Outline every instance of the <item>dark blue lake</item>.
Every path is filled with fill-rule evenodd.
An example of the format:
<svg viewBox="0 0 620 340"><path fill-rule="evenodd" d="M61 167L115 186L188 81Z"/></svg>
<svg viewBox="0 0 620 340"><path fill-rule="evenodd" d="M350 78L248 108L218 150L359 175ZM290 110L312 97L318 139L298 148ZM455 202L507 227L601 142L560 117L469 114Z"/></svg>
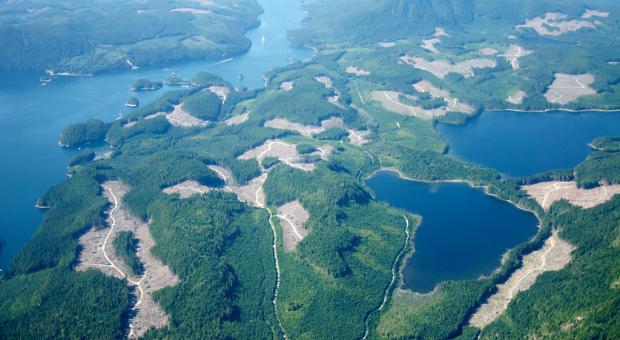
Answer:
<svg viewBox="0 0 620 340"><path fill-rule="evenodd" d="M501 257L509 249L532 238L536 232L538 221L534 214L519 209L508 203L487 195L480 189L475 189L464 183L443 183L435 184L405 180L393 172L381 171L365 182L375 193L378 200L386 202L394 207L421 215L423 220L414 235L414 253L404 267L404 287L423 294L432 291L437 284L443 281L452 280L474 279L492 273L501 263Z"/></svg>
<svg viewBox="0 0 620 340"><path fill-rule="evenodd" d="M587 112L579 113L558 112L540 113L498 112L485 112L473 121L460 126L438 124L437 129L444 137L450 147L450 155L456 158L494 168L509 176L516 177L525 176L556 169L572 168L584 160L590 152L588 144L597 137L608 136L620 136L620 113Z"/></svg>
<svg viewBox="0 0 620 340"><path fill-rule="evenodd" d="M243 85L253 88L263 87L263 73L274 68L286 65L291 59L304 60L312 55L312 50L292 48L286 38L287 30L299 27L304 14L298 1L280 0L259 0L265 11L260 17L261 25L245 34L252 42L252 48L245 54L227 61L206 60L154 68L82 78L58 78L45 87L40 86L38 79L44 72L0 72L0 240L6 241L0 256L0 269L4 268L19 249L31 238L41 221L43 214L34 208L38 198L52 186L65 178L66 166L75 151L62 150L57 144L59 134L67 125L95 117L109 122L128 110L123 105L128 96L137 96L143 105L162 95L167 89L153 92L132 93L129 89L132 82L140 78L163 81L176 71L181 78L189 79L198 72L207 71L218 74L236 86ZM239 75L244 75L243 84L239 83Z"/></svg>

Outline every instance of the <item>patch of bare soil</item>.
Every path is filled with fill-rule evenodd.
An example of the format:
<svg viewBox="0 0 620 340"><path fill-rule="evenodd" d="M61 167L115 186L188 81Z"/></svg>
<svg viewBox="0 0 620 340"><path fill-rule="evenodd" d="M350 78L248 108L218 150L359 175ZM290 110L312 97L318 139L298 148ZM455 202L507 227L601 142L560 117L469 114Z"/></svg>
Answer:
<svg viewBox="0 0 620 340"><path fill-rule="evenodd" d="M499 52L498 51L492 48L491 48L485 47L487 48L483 48L478 51L479 53L480 54L484 56L490 56L495 55Z"/></svg>
<svg viewBox="0 0 620 340"><path fill-rule="evenodd" d="M587 9L582 16L583 19L589 19L595 17L607 18L608 17L610 13L596 10Z"/></svg>
<svg viewBox="0 0 620 340"><path fill-rule="evenodd" d="M339 127L345 126L342 118L336 117L332 117L321 122L321 127L315 126L307 125L291 122L285 119L278 118L270 120L264 123L264 126L277 129L294 131L304 136L309 137L322 132L330 128Z"/></svg>
<svg viewBox="0 0 620 340"><path fill-rule="evenodd" d="M498 291L488 299L488 301L481 306L472 317L468 323L472 326L482 329L499 317L507 308L509 304L516 296L520 292L528 290L536 281L537 277L545 272L562 270L570 261L572 252L576 248L558 237L558 230L554 230L551 237L545 241L542 249L533 252L523 257L523 262L522 267L516 270L505 283L497 285Z"/></svg>
<svg viewBox="0 0 620 340"><path fill-rule="evenodd" d="M345 72L351 74L353 74L357 76L367 76L371 74L370 72L364 69L356 67L357 66L348 66L345 68Z"/></svg>
<svg viewBox="0 0 620 340"><path fill-rule="evenodd" d="M379 42L378 45L383 48L389 48L397 46L395 42Z"/></svg>
<svg viewBox="0 0 620 340"><path fill-rule="evenodd" d="M417 92L424 93L428 93L434 98L443 98L446 103L445 112L454 111L472 115L475 112L474 108L466 103L460 102L458 98L454 98L449 95L449 91L440 89L436 87L428 81L424 80L412 85Z"/></svg>
<svg viewBox="0 0 620 340"><path fill-rule="evenodd" d="M287 92L292 90L294 86L294 82L292 81L288 81L286 82L282 82L280 85L280 89Z"/></svg>
<svg viewBox="0 0 620 340"><path fill-rule="evenodd" d="M405 104L400 101L400 96L403 95L413 100L417 98L415 97L398 92L392 91L374 91L370 94L372 99L380 102L385 109L403 115L417 117L423 119L432 119L436 117L444 116L447 112L446 108L430 110L426 110L420 107L416 107Z"/></svg>
<svg viewBox="0 0 620 340"><path fill-rule="evenodd" d="M196 14L209 14L213 13L211 11L206 9L194 8L183 7L181 8L176 8L169 11L172 12L187 13Z"/></svg>
<svg viewBox="0 0 620 340"><path fill-rule="evenodd" d="M262 145L248 151L237 158L242 159L255 159L262 164L262 160L267 157L271 157L278 158L281 162L286 164L289 166L305 171L313 171L316 165L312 163L304 163L302 157L297 151L295 145L277 140L268 140Z"/></svg>
<svg viewBox="0 0 620 340"><path fill-rule="evenodd" d="M595 24L589 21L579 20L568 20L568 16L562 13L546 13L544 17L536 17L532 19L526 19L525 24L515 26L516 30L530 28L535 30L540 36L552 36L556 37L566 33L576 31L583 28L588 28L595 29L597 28Z"/></svg>
<svg viewBox="0 0 620 340"><path fill-rule="evenodd" d="M295 200L278 207L276 217L278 217L282 228L284 249L288 251L292 251L296 248L297 244L305 238L308 233L307 229L305 228L305 224L309 219L310 215L299 201Z"/></svg>
<svg viewBox="0 0 620 340"><path fill-rule="evenodd" d="M443 79L450 73L455 73L460 74L467 78L475 75L473 70L476 68L492 68L496 67L497 63L495 60L491 59L480 58L467 60L456 64L450 62L446 60L441 60L429 61L423 58L409 56L406 55L399 58L400 62L411 65L415 68L432 73L434 75L438 78Z"/></svg>
<svg viewBox="0 0 620 340"><path fill-rule="evenodd" d="M178 194L182 198L188 198L195 195L202 195L214 189L203 185L196 181L189 180L163 189L163 193L170 195Z"/></svg>
<svg viewBox="0 0 620 340"><path fill-rule="evenodd" d="M520 68L519 58L527 56L533 53L533 51L525 49L518 45L510 45L508 49L500 56L505 58L511 65L514 71Z"/></svg>
<svg viewBox="0 0 620 340"><path fill-rule="evenodd" d="M356 146L361 146L365 144L369 143L369 141L370 131L361 131L350 129L348 129L349 137L348 135L349 141L349 143Z"/></svg>
<svg viewBox="0 0 620 340"><path fill-rule="evenodd" d="M314 77L314 79L321 83L326 87L324 88L330 89L334 86L333 85L332 79L326 76L316 76L318 77Z"/></svg>
<svg viewBox="0 0 620 340"><path fill-rule="evenodd" d="M435 53L439 53L439 52L435 45L442 43L441 39L437 38L430 38L432 39L428 39L422 40L422 44L420 46L424 49L430 52Z"/></svg>
<svg viewBox="0 0 620 340"><path fill-rule="evenodd" d="M223 103L226 101L230 93L230 88L221 86L211 86L207 88L209 89L208 90L219 97Z"/></svg>
<svg viewBox="0 0 620 340"><path fill-rule="evenodd" d="M151 327L159 328L166 327L169 318L152 297L153 293L163 288L176 285L179 281L178 277L164 264L150 253L151 248L155 245L147 224L134 216L125 208L122 202L122 197L130 190L120 181L109 181L103 184L104 194L112 206L108 213L107 223L109 227L99 230L93 229L82 236L79 241L83 249L80 253L75 270L81 271L93 268L99 270L105 274L122 279L126 279L128 284L135 287L136 302L133 307L133 314L130 319L130 329L129 338L137 338L141 336ZM138 241L137 255L144 266L144 274L140 277L135 277L115 251L112 244L114 239L120 231L132 231Z"/></svg>
<svg viewBox="0 0 620 340"><path fill-rule="evenodd" d="M521 90L518 90L518 91L508 96L508 99L507 97L506 102L517 105L519 105L523 103L523 99L527 97L527 93Z"/></svg>
<svg viewBox="0 0 620 340"><path fill-rule="evenodd" d="M552 181L539 183L533 185L523 186L522 189L526 191L528 195L536 200L542 208L547 209L555 202L563 199L567 200L570 204L586 208L591 208L609 201L615 195L620 193L620 185L604 185L591 189L582 189L577 187L576 182L566 182Z"/></svg>
<svg viewBox="0 0 620 340"><path fill-rule="evenodd" d="M433 36L436 37L449 36L445 30L445 29L440 27L436 27Z"/></svg>
<svg viewBox="0 0 620 340"><path fill-rule="evenodd" d="M209 125L209 122L198 118L193 116L184 110L182 104L174 106L173 112L166 114L166 118L170 124L176 127L186 128L197 127L203 127Z"/></svg>
<svg viewBox="0 0 620 340"><path fill-rule="evenodd" d="M158 117L167 115L167 113L165 112L158 112L144 117L143 119L146 120L150 120ZM133 121L128 123L123 126L123 128L130 128L136 125L139 121L138 119L137 121Z"/></svg>
<svg viewBox="0 0 620 340"><path fill-rule="evenodd" d="M588 95L593 95L597 92L589 86L594 82L594 76L589 73L579 75L575 75L556 73L554 82L549 86L548 90L544 95L549 103L556 103L561 105L565 105L578 99L578 97Z"/></svg>
<svg viewBox="0 0 620 340"><path fill-rule="evenodd" d="M242 114L234 116L224 121L226 125L230 126L237 125L241 124L247 121L251 112L252 111L249 111Z"/></svg>

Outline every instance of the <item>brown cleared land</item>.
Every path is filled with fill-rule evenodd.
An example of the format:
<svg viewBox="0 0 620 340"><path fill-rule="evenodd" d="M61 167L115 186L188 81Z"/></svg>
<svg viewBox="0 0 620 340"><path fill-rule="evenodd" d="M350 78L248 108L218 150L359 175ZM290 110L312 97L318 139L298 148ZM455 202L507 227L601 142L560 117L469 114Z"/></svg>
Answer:
<svg viewBox="0 0 620 340"><path fill-rule="evenodd" d="M595 24L589 21L581 20L569 20L568 16L562 13L546 13L544 17L536 17L532 19L526 19L525 24L515 26L516 30L530 28L535 30L540 36L552 36L556 37L566 33L576 31L585 28L595 29L597 28Z"/></svg>
<svg viewBox="0 0 620 340"><path fill-rule="evenodd" d="M536 200L543 209L548 209L554 203L563 199L567 200L570 204L586 208L591 208L609 201L615 195L620 193L620 185L604 185L591 189L582 189L577 187L576 182L566 182L552 181L539 183L533 185L523 186L522 189L526 191L528 195Z"/></svg>
<svg viewBox="0 0 620 340"><path fill-rule="evenodd" d="M453 73L460 74L466 78L475 76L474 69L479 68L494 68L497 64L496 60L485 58L480 58L463 61L455 64L445 60L441 60L429 61L423 58L405 55L399 58L400 62L413 66L414 68L429 72L436 76L437 78L444 79L448 74Z"/></svg>
<svg viewBox="0 0 620 340"><path fill-rule="evenodd" d="M295 200L278 207L276 217L278 217L282 228L284 249L288 251L292 251L296 249L297 244L307 236L308 232L305 226L310 217L310 215L299 201Z"/></svg>
<svg viewBox="0 0 620 340"><path fill-rule="evenodd" d="M83 249L79 255L75 270L82 271L93 268L111 276L126 280L129 285L136 287L134 291L136 302L132 308L135 313L130 320L130 329L129 338L137 338L141 336L151 327L160 328L165 327L168 323L168 317L151 295L155 292L163 288L176 285L179 281L178 277L164 264L150 253L155 244L149 230L148 225L131 214L122 203L122 198L130 190L120 181L108 181L103 184L104 194L112 205L108 213L107 223L109 227L99 230L93 229L80 237L79 242ZM138 241L137 256L144 265L144 274L140 277L135 277L113 248L112 243L120 231L132 231Z"/></svg>
<svg viewBox="0 0 620 340"><path fill-rule="evenodd" d="M556 103L561 105L565 105L576 100L581 96L596 94L596 91L589 86L594 82L594 76L590 73L575 75L556 73L554 82L549 86L548 90L544 95L549 103Z"/></svg>
<svg viewBox="0 0 620 340"><path fill-rule="evenodd" d="M490 297L475 313L469 321L469 325L482 329L499 317L507 308L510 302L516 297L519 292L526 291L535 283L537 278L542 274L549 271L558 271L565 267L571 260L571 254L575 247L558 237L558 230L554 230L551 237L546 240L542 248L523 257L522 267L516 270L505 283L497 285L497 292Z"/></svg>

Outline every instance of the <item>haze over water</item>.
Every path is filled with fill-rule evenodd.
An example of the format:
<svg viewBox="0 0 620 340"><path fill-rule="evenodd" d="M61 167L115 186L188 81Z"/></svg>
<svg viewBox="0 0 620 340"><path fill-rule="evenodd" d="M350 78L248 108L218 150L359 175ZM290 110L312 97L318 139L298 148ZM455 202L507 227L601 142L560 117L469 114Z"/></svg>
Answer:
<svg viewBox="0 0 620 340"><path fill-rule="evenodd" d="M146 69L82 78L58 78L46 87L41 87L38 80L42 73L28 72L0 72L0 199L0 239L7 241L0 255L0 268L5 268L12 257L32 236L41 222L42 214L34 206L38 198L52 186L64 179L67 164L76 151L64 150L57 146L58 136L64 127L94 117L109 122L128 110L123 105L128 96L136 96L143 105L162 95L167 89L154 92L132 93L129 88L133 80L141 78L163 81L174 71L182 78L189 79L198 72L207 71L221 76L236 86L242 85L254 88L263 87L262 73L277 67L284 66L292 59L303 60L310 57L313 53L308 49L291 48L286 38L286 31L300 26L303 13L297 1L277 0L259 0L265 11L259 18L261 26L245 34L253 42L251 50L246 54L225 62L214 60L185 63L167 67ZM244 76L243 82L239 82L239 74Z"/></svg>

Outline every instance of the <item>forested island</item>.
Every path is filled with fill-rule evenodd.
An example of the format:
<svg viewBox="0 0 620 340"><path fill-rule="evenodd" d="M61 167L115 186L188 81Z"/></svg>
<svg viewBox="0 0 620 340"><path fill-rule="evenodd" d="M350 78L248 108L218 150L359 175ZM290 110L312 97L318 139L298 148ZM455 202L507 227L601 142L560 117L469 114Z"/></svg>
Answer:
<svg viewBox="0 0 620 340"><path fill-rule="evenodd" d="M105 142L110 151L83 150L70 161L71 177L51 188L39 201L49 208L37 233L13 259L0 283L0 338L64 337L79 338L378 339L616 338L620 336L620 293L620 193L618 137L604 135L592 142L590 156L574 168L553 170L525 177L507 177L497 170L450 157L447 142L436 129L437 124L465 124L487 109L536 110L619 109L620 102L616 66L609 59L620 47L606 40L618 36L620 6L611 1L558 1L321 0L305 5L308 15L303 28L290 33L291 42L317 49L311 61L295 61L266 73L264 89L237 88L219 76L203 71L187 81L175 76L166 82L176 88L110 122L93 119L67 127L60 137L60 145L71 149ZM539 225L533 238L507 251L493 273L474 279L441 281L430 293L419 294L402 288L402 269L415 251L416 232L425 217L379 202L365 180L385 168L417 182L463 182L536 215Z"/></svg>
<svg viewBox="0 0 620 340"><path fill-rule="evenodd" d="M40 1L4 1L0 10L0 38L3 48L0 52L0 70L24 70L49 71L50 76L65 75L79 75L128 70L190 60L225 58L246 52L250 46L250 41L243 36L247 30L258 25L257 17L262 8L255 0L205 1L180 0L172 1L122 1L86 3L73 0L60 3L52 0Z"/></svg>

